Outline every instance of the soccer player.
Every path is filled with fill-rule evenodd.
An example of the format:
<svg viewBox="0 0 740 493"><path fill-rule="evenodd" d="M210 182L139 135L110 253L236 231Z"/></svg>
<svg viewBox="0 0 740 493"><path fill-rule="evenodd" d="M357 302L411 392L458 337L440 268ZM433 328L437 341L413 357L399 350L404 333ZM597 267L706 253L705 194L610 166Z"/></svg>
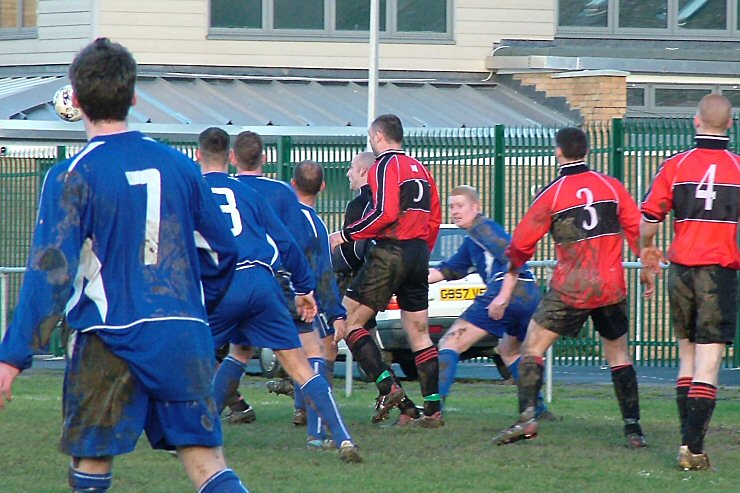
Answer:
<svg viewBox="0 0 740 493"><path fill-rule="evenodd" d="M322 166L314 161L303 161L295 166L291 184L296 193L306 220L314 236L314 248L307 256L317 279L316 295L319 309L319 314L314 325L316 329L310 333L301 333L301 341L316 372L326 376L328 370L326 362L331 362L332 368L338 352L332 341L335 330L344 328L346 315L332 267L327 228L315 210L318 194L325 189ZM308 445L319 447L327 438L316 413L309 407L307 411L308 425ZM301 389L295 388L296 396Z"/></svg>
<svg viewBox="0 0 740 493"><path fill-rule="evenodd" d="M350 349L368 376L375 381L379 391L373 423L384 419L392 408L399 404L405 395L405 391L394 379L388 367L383 361L377 345L366 329L367 322L378 312L385 309L392 295L396 294L401 310L401 319L415 357L424 404L423 416L418 420L421 426L431 428L443 426L438 388L438 353L428 334L428 260L437 238L441 217L438 192L432 176L424 166L401 150L404 128L396 115L381 115L374 120L369 129L369 141L377 160L368 173L368 180L373 198L373 208L358 221L329 236L332 249L350 240L375 239L376 244L369 252L365 263L351 283L343 302L348 312L346 331L336 331L335 340L345 338Z"/></svg>
<svg viewBox="0 0 740 493"><path fill-rule="evenodd" d="M728 151L728 130L733 124L730 101L721 95L711 94L701 99L694 121L696 129L695 147L666 159L657 173L642 205L641 240L641 256L644 267L641 278L650 293L654 289L655 275L660 269L661 251L655 246L655 238L660 224L673 209L674 235L669 252L668 289L671 319L678 344L680 362L676 390L676 396L682 440L677 460L679 468L686 470L706 470L711 466L704 448L704 440L716 402L719 369L727 344L732 344L736 328L737 310L737 272L740 268L740 252L737 241L740 204L740 156Z"/></svg>
<svg viewBox="0 0 740 493"><path fill-rule="evenodd" d="M0 351L0 407L10 395L10 385L20 371L31 367L33 346L45 340L63 313L73 334L64 383L62 451L70 455L69 484L74 492L102 493L110 488L113 456L132 452L143 429L154 449L176 449L194 487L204 493L246 491L236 474L226 467L221 447L221 430L212 395L214 349L205 311L214 308L232 280L237 247L207 187L190 158L127 127L126 117L135 100L136 63L128 49L101 37L79 51L69 70L75 105L81 109L89 143L79 154L52 167L45 179L33 241L18 307Z"/></svg>
<svg viewBox="0 0 740 493"><path fill-rule="evenodd" d="M486 282L487 290L479 295L445 334L439 344L440 380L440 395L444 401L449 394L455 376L459 355L490 334L500 338L499 350L501 356L514 378L518 379L521 343L525 337L529 321L541 297L534 275L529 269L523 267L517 275L506 272L509 261L504 252L511 238L498 223L482 215L479 195L476 189L465 184L452 189L448 200L451 216L455 224L468 232L468 236L454 255L429 271L429 283L460 279L473 272L478 272ZM553 419L540 394L535 415L538 420Z"/></svg>
<svg viewBox="0 0 740 493"><path fill-rule="evenodd" d="M283 293L273 274L271 266L279 254L281 263L290 273L290 279L296 291L295 304L298 312L306 322L311 322L316 314L316 305L312 293L315 281L306 259L289 233L271 208L255 190L228 175L229 141L228 134L219 128L209 128L201 134L199 142L199 159L203 173L223 213L228 220L239 249L239 256L234 281L221 302L209 319L216 347L228 341L232 344L230 352L217 371L213 381L218 411L222 410L226 396L231 395L241 379L250 355L242 352L240 345L265 347L273 350L284 369L296 383L301 391L314 405L318 414L331 430L342 462L358 462L362 460L340 415L328 383L322 375L315 372L309 363L286 305L283 301Z"/></svg>
<svg viewBox="0 0 740 493"><path fill-rule="evenodd" d="M560 166L558 177L539 193L513 233L511 242L505 253L510 260L509 272L517 273L532 255L539 240L550 231L555 243L558 263L553 273L549 289L535 311L521 349L522 358L519 368L519 421L496 436L493 442L500 445L535 437L537 433L536 403L543 379L545 351L561 336L576 336L589 316L601 337L606 359L611 367L612 380L624 423L624 432L629 447L641 448L647 445L639 422L640 416L637 377L628 352L628 325L625 282L622 261L623 236L632 250L638 255L639 212L634 201L621 183L612 177L590 170L585 161L588 147L586 134L578 128L565 128L557 131L555 153ZM504 297L507 286L503 286L500 295Z"/></svg>

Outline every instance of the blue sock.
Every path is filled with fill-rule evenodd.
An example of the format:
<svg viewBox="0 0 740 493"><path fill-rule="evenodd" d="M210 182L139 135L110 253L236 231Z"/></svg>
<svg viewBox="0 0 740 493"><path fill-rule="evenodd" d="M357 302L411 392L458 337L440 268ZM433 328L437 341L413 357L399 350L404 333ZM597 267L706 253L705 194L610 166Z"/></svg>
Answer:
<svg viewBox="0 0 740 493"><path fill-rule="evenodd" d="M439 366L439 394L443 400L447 397L454 382L456 372L456 368L459 361L459 353L451 349L443 349L438 352Z"/></svg>
<svg viewBox="0 0 740 493"><path fill-rule="evenodd" d="M218 413L220 414L225 406L225 400L230 393L237 389L240 381L245 371L245 365L232 357L227 355L215 373L213 380L213 389Z"/></svg>
<svg viewBox="0 0 740 493"><path fill-rule="evenodd" d="M111 485L112 479L112 473L98 474L88 473L79 471L70 466L68 472L68 479L69 485L73 490L73 492L99 493L103 493L107 492Z"/></svg>
<svg viewBox="0 0 740 493"><path fill-rule="evenodd" d="M323 426L323 422L313 406L307 406L306 410L307 414L307 436L311 439L325 439L326 437ZM327 372L324 358L312 357L308 359L310 364L315 373L322 376Z"/></svg>
<svg viewBox="0 0 740 493"><path fill-rule="evenodd" d="M538 416L544 412L548 410L543 397L541 391L537 395L537 402L535 410L535 415ZM521 359L521 356L512 363L508 368L512 375L514 379L518 382L519 378L519 366Z"/></svg>
<svg viewBox="0 0 740 493"><path fill-rule="evenodd" d="M301 389L307 399L315 408L322 420L332 433L332 436L338 446L344 441L351 440L349 433L339 413L339 411L328 384L323 376L319 375L315 375L304 384Z"/></svg>
<svg viewBox="0 0 740 493"><path fill-rule="evenodd" d="M223 469L212 476L207 480L205 482L198 491L198 493L249 493L245 486L241 482L238 476L230 469Z"/></svg>

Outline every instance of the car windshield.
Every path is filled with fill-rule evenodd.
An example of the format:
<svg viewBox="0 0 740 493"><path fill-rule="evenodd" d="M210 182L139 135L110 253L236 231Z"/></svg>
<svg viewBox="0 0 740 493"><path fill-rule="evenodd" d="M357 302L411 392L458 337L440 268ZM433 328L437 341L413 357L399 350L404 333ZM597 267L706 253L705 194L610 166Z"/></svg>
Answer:
<svg viewBox="0 0 740 493"><path fill-rule="evenodd" d="M434 267L455 253L467 236L467 232L463 229L454 227L450 228L440 228L438 239L430 256L430 266Z"/></svg>

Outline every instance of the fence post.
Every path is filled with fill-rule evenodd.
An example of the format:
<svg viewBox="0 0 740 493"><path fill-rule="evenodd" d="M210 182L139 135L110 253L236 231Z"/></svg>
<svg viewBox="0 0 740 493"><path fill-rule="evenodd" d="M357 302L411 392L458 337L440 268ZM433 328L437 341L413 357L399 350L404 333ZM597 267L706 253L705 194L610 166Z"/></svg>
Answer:
<svg viewBox="0 0 740 493"><path fill-rule="evenodd" d="M505 162L505 127L501 124L496 124L494 130L494 166L493 187L494 191L493 204L493 219L501 225L505 225L505 206L506 202L505 191L505 179L506 175Z"/></svg>
<svg viewBox="0 0 740 493"><path fill-rule="evenodd" d="M7 274L4 272L0 272L0 343L4 338L5 334L7 330L7 308L8 310L7 301Z"/></svg>
<svg viewBox="0 0 740 493"><path fill-rule="evenodd" d="M277 142L277 161L276 178L282 181L286 181L286 168L292 164L291 160L292 140L291 136L279 136Z"/></svg>
<svg viewBox="0 0 740 493"><path fill-rule="evenodd" d="M732 348L733 352L732 365L735 368L740 368L740 317L738 317L736 323L737 321L734 344ZM738 275L738 284L740 284L740 272Z"/></svg>
<svg viewBox="0 0 740 493"><path fill-rule="evenodd" d="M609 165L610 175L624 183L624 133L623 120L620 118L613 118L611 129L610 156Z"/></svg>

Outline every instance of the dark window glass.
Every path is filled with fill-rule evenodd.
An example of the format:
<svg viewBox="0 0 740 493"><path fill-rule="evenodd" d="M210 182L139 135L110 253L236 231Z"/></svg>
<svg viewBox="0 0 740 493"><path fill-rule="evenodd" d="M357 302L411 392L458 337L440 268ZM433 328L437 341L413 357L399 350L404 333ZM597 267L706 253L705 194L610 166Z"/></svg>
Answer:
<svg viewBox="0 0 740 493"><path fill-rule="evenodd" d="M397 0L397 31L402 32L432 32L445 33L447 30L447 0Z"/></svg>
<svg viewBox="0 0 740 493"><path fill-rule="evenodd" d="M679 0L679 7L677 23L679 27L687 29L696 29L723 30L727 29L727 0Z"/></svg>
<svg viewBox="0 0 740 493"><path fill-rule="evenodd" d="M696 107L701 99L703 97L711 92L709 89L679 89L655 88L655 105L661 107Z"/></svg>
<svg viewBox="0 0 740 493"><path fill-rule="evenodd" d="M320 30L324 30L324 0L274 0L274 9L273 16L275 29L299 29Z"/></svg>
<svg viewBox="0 0 740 493"><path fill-rule="evenodd" d="M608 15L608 6L609 0L559 0L559 8L558 21L560 26L576 26L599 27L607 27Z"/></svg>
<svg viewBox="0 0 740 493"><path fill-rule="evenodd" d="M736 90L727 90L723 89L721 94L729 99L732 104L733 108L740 108L740 89Z"/></svg>
<svg viewBox="0 0 740 493"><path fill-rule="evenodd" d="M619 0L619 27L624 28L656 28L658 29L667 27L667 0Z"/></svg>
<svg viewBox="0 0 740 493"><path fill-rule="evenodd" d="M645 106L645 88L627 88L627 106Z"/></svg>
<svg viewBox="0 0 740 493"><path fill-rule="evenodd" d="M361 31L368 31L370 19L370 4L369 0L336 0L336 30ZM379 11L379 27L380 31L386 31L386 0L381 0Z"/></svg>
<svg viewBox="0 0 740 493"><path fill-rule="evenodd" d="M258 29L262 28L262 0L211 0L210 4L211 12L211 27L237 28L254 28Z"/></svg>

